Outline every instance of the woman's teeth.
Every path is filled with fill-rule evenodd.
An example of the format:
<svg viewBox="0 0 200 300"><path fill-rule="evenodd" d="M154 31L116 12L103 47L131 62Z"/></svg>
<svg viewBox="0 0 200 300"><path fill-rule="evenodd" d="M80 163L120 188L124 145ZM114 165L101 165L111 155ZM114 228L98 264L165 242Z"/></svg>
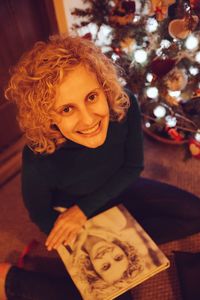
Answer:
<svg viewBox="0 0 200 300"><path fill-rule="evenodd" d="M99 123L90 129L82 131L79 132L82 134L90 134L95 132L95 130L96 132L99 127L99 124L101 123Z"/></svg>

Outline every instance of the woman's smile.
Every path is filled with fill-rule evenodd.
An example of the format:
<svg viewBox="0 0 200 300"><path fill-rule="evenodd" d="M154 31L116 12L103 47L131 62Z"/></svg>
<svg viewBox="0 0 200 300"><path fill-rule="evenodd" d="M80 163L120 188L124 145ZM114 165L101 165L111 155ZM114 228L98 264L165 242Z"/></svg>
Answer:
<svg viewBox="0 0 200 300"><path fill-rule="evenodd" d="M91 136L95 135L99 133L101 129L101 123L100 121L95 125L90 127L90 128L83 130L78 131L78 133L83 134L89 137L90 136Z"/></svg>

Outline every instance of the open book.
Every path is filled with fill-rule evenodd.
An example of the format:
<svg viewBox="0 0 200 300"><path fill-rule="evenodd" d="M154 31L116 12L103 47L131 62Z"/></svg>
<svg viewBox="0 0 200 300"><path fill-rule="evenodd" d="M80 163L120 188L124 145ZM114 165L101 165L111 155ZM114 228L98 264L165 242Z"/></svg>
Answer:
<svg viewBox="0 0 200 300"><path fill-rule="evenodd" d="M149 236L126 209L123 205L118 205L94 217L87 221L84 227L73 244L69 246L59 246L58 252L68 272L81 294L83 299L88 300L108 300L113 299L121 294L146 280L161 271L169 267L169 261Z"/></svg>

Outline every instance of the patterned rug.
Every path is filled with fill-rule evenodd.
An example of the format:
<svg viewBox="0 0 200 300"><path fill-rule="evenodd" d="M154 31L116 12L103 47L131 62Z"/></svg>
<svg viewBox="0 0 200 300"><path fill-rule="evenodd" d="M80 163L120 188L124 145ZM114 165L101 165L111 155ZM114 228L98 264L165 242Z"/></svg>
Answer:
<svg viewBox="0 0 200 300"><path fill-rule="evenodd" d="M179 240L160 245L160 248L165 254L169 259L171 264L170 268L160 273L149 279L132 290L133 299L136 300L182 300L181 293L176 268L174 260L174 256L173 251L196 252L200 252L200 233L188 237L180 240Z"/></svg>

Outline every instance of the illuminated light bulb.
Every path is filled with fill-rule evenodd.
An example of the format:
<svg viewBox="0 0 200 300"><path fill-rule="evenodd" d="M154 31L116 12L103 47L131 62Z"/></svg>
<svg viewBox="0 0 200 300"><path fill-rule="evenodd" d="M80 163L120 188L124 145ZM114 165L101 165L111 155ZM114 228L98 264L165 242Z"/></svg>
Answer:
<svg viewBox="0 0 200 300"><path fill-rule="evenodd" d="M171 117L173 116L169 115L165 117L166 123L169 127L175 127L177 123L177 121L176 117Z"/></svg>
<svg viewBox="0 0 200 300"><path fill-rule="evenodd" d="M160 44L162 48L169 48L171 44L172 43L168 40L164 39L165 40L162 40Z"/></svg>
<svg viewBox="0 0 200 300"><path fill-rule="evenodd" d="M115 53L113 53L111 57L114 62L120 57L120 56Z"/></svg>
<svg viewBox="0 0 200 300"><path fill-rule="evenodd" d="M146 93L149 98L153 98L153 99L158 97L158 89L155 87L148 87L146 91Z"/></svg>
<svg viewBox="0 0 200 300"><path fill-rule="evenodd" d="M192 35L188 36L188 37L185 42L185 45L188 50L195 50L197 47L199 42L197 38L198 37L193 36L195 35Z"/></svg>
<svg viewBox="0 0 200 300"><path fill-rule="evenodd" d="M195 60L199 63L200 63L200 51L196 53Z"/></svg>
<svg viewBox="0 0 200 300"><path fill-rule="evenodd" d="M152 73L148 73L146 77L147 81L150 82L153 80L153 74Z"/></svg>
<svg viewBox="0 0 200 300"><path fill-rule="evenodd" d="M160 105L156 107L153 111L154 114L157 118L161 118L165 116L166 115L166 111L165 107L164 107Z"/></svg>
<svg viewBox="0 0 200 300"><path fill-rule="evenodd" d="M158 27L158 23L155 18L150 18L147 20L146 29L148 32L154 32L156 31Z"/></svg>
<svg viewBox="0 0 200 300"><path fill-rule="evenodd" d="M181 94L181 91L174 91L168 90L168 92L170 96L178 98Z"/></svg>
<svg viewBox="0 0 200 300"><path fill-rule="evenodd" d="M150 128L151 125L150 122L146 122L145 125L145 127Z"/></svg>
<svg viewBox="0 0 200 300"><path fill-rule="evenodd" d="M133 23L137 23L141 18L138 14L137 16L134 16Z"/></svg>
<svg viewBox="0 0 200 300"><path fill-rule="evenodd" d="M195 136L194 136L197 142L200 142L200 134L200 130L198 130L199 132L196 133Z"/></svg>
<svg viewBox="0 0 200 300"><path fill-rule="evenodd" d="M119 77L119 81L123 87L124 86L128 83L126 81L123 77Z"/></svg>
<svg viewBox="0 0 200 300"><path fill-rule="evenodd" d="M189 69L190 74L195 76L196 75L199 73L199 69L196 67L191 66Z"/></svg>
<svg viewBox="0 0 200 300"><path fill-rule="evenodd" d="M147 59L147 53L146 51L142 49L139 49L135 51L134 56L136 62L140 63L144 63Z"/></svg>

